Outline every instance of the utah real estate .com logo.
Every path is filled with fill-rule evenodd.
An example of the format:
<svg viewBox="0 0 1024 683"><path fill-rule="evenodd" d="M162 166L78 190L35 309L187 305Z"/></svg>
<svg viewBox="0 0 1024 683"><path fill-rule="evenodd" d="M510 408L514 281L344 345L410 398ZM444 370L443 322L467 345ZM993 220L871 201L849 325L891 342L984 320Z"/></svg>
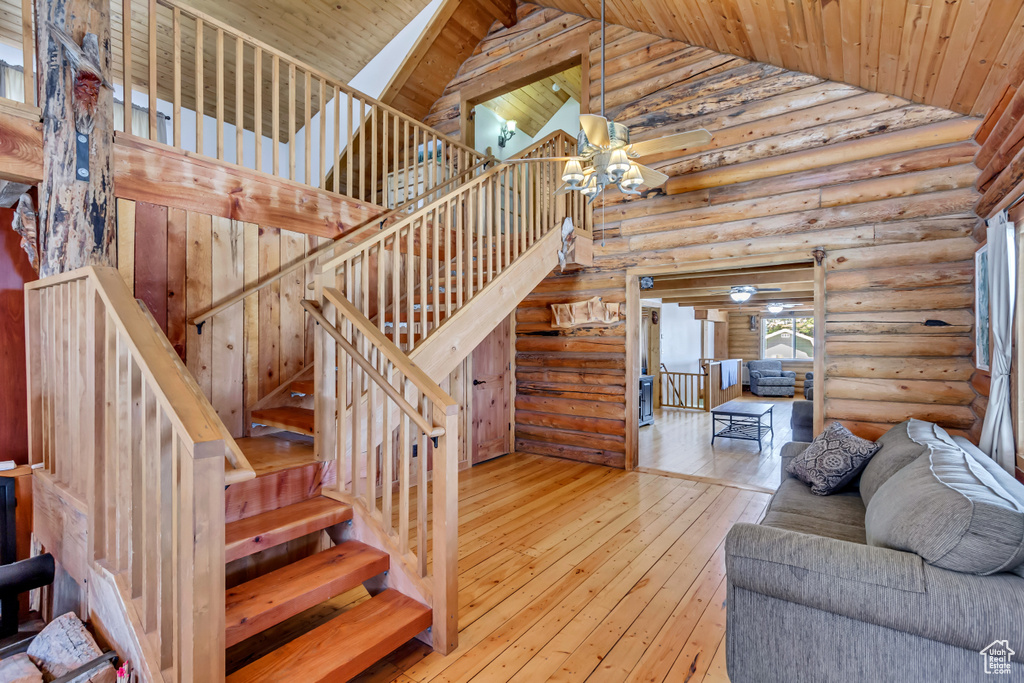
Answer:
<svg viewBox="0 0 1024 683"><path fill-rule="evenodd" d="M1009 646L1008 640L998 640L983 648L980 653L984 659L984 674L1001 675L1011 673L1011 657L1016 653Z"/></svg>

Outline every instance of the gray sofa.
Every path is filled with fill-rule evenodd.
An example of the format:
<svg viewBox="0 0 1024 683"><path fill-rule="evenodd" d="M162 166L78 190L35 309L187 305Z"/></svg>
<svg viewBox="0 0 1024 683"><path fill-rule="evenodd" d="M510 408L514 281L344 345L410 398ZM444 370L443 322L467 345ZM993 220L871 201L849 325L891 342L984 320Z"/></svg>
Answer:
<svg viewBox="0 0 1024 683"><path fill-rule="evenodd" d="M755 395L766 397L794 397L796 372L782 370L782 364L780 360L752 360L748 362L750 391Z"/></svg>
<svg viewBox="0 0 1024 683"><path fill-rule="evenodd" d="M963 438L950 436L933 424L910 419L880 437L881 448L849 489L829 496L815 496L806 485L786 473L786 464L809 444L787 443L782 450L782 482L760 524L736 524L726 538L727 589L727 666L731 683L862 681L952 682L990 680L1024 681L1024 563L1024 487ZM987 677L982 650L996 641L1007 641L1012 651L1006 675Z"/></svg>

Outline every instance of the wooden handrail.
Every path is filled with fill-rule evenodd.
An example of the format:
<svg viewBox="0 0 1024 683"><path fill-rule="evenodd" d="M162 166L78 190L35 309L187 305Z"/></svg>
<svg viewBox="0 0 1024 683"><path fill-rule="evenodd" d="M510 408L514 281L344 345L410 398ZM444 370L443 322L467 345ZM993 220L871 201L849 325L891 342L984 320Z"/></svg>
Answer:
<svg viewBox="0 0 1024 683"><path fill-rule="evenodd" d="M358 242L352 243L353 236L362 232L361 227L347 234L337 237L331 242L311 252L303 258L293 263L272 276L232 296L208 310L190 319L187 324L201 326L206 321L253 294L282 279L291 273L322 257L340 246L355 246ZM370 220L368 224L378 223L382 226L391 219L422 201L422 197L416 197L395 208ZM430 194L436 193L439 189L459 181L481 169L486 165L498 161L493 157L489 156L470 168L433 189Z"/></svg>
<svg viewBox="0 0 1024 683"><path fill-rule="evenodd" d="M523 159L530 158L533 153L542 149L552 142L558 140L575 146L577 143L577 139L564 130L556 130L544 138L535 142L531 145L516 154L509 157L509 159Z"/></svg>
<svg viewBox="0 0 1024 683"><path fill-rule="evenodd" d="M414 213L388 227L385 231L380 232L368 239L351 246L346 250L318 266L316 272L321 273L335 269L355 252L364 250L392 236L404 226L421 215L429 214L450 199L450 195L445 195L426 204ZM472 189L481 185L494 176L510 167L499 164L479 175L458 188L459 192ZM563 131L557 131L509 159L527 158L522 156L530 150L538 149L542 145L566 136L575 144L575 140ZM536 159L531 161L538 164L551 163L545 159Z"/></svg>
<svg viewBox="0 0 1024 683"><path fill-rule="evenodd" d="M318 303L310 300L302 300L302 306L317 322L353 359L360 367L398 406L425 433L434 439L445 434L444 428L429 423L417 410L414 406L410 405L400 393L383 378L379 374L376 369L335 327L323 314Z"/></svg>
<svg viewBox="0 0 1024 683"><path fill-rule="evenodd" d="M400 372L413 382L417 389L427 397L434 405L442 407L447 415L457 410L458 404L432 380L368 319L335 288L324 288L323 297L333 305L377 348L395 365Z"/></svg>

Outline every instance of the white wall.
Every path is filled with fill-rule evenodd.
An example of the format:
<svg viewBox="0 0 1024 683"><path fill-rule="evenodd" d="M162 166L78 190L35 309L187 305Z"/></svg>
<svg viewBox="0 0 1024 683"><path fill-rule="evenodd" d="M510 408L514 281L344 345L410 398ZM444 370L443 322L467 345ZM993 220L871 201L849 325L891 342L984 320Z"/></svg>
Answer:
<svg viewBox="0 0 1024 683"><path fill-rule="evenodd" d="M676 304L662 304L659 324L661 344L661 361L670 372L698 372L701 347L701 321L694 319L694 307L683 307Z"/></svg>
<svg viewBox="0 0 1024 683"><path fill-rule="evenodd" d="M566 102L540 130L536 136L530 137L519 129L503 149L498 147L498 135L504 120L486 106L478 105L474 108L475 138L475 149L484 153L489 146L492 150L492 154L501 160L508 158L527 148L535 142L544 138L558 130L563 130L576 137L580 129L579 122L580 106L578 101L571 97Z"/></svg>

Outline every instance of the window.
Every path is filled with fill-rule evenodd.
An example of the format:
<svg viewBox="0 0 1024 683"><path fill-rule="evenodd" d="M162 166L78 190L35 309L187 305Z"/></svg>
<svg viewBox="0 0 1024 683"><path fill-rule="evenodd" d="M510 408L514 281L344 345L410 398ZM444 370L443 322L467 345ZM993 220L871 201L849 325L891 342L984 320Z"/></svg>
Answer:
<svg viewBox="0 0 1024 683"><path fill-rule="evenodd" d="M762 318L761 350L763 359L813 359L814 331L814 319L810 317L788 317L784 318Z"/></svg>

